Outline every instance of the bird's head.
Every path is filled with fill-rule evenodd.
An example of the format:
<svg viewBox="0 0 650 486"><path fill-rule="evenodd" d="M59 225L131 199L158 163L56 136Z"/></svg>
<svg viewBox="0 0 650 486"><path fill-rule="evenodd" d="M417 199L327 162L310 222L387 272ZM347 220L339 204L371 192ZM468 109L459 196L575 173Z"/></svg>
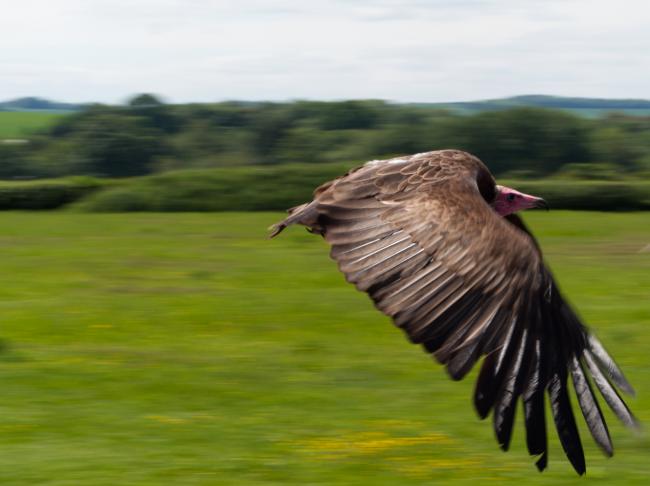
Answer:
<svg viewBox="0 0 650 486"><path fill-rule="evenodd" d="M504 186L497 185L497 194L492 204L492 206L497 213L503 216L525 209L538 208L548 209L548 205L544 199L530 195L522 193L514 189Z"/></svg>

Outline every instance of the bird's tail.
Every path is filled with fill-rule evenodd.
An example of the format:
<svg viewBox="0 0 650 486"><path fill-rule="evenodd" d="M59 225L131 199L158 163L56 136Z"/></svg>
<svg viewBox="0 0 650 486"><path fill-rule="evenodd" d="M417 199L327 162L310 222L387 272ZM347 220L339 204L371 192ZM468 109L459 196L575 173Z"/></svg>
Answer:
<svg viewBox="0 0 650 486"><path fill-rule="evenodd" d="M315 201L314 201L291 208L288 210L289 216L283 220L269 227L269 238L273 238L283 231L288 226L294 224L301 224L307 226L310 231L315 232L321 232L321 228L318 224L318 213Z"/></svg>

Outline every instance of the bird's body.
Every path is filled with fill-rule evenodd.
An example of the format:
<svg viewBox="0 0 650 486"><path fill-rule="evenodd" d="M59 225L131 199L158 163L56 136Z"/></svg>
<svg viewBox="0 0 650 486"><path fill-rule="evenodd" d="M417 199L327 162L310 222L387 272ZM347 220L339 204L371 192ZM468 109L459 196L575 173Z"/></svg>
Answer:
<svg viewBox="0 0 650 486"><path fill-rule="evenodd" d="M610 437L590 381L594 383L616 415L627 425L634 426L636 422L615 388L632 394L632 388L599 342L591 335L561 295L535 241L515 211L543 205L543 200L498 185L481 160L460 150L442 150L382 161L373 161L317 188L312 201L290 210L290 215L275 227L272 236L293 223L305 225L310 231L321 234L332 245L331 254L350 283L369 294L378 308L404 330L411 341L421 345L445 366L452 379L462 379L481 356L485 356L477 382L473 403L482 419L492 412L496 437L503 450L509 447L517 399L523 400L528 451L538 456L537 465L541 471L547 465L547 445L544 394L549 394L552 415L565 453L578 473L585 473L584 454L569 399L568 380L572 380L584 418L595 441L607 455L613 454Z"/></svg>

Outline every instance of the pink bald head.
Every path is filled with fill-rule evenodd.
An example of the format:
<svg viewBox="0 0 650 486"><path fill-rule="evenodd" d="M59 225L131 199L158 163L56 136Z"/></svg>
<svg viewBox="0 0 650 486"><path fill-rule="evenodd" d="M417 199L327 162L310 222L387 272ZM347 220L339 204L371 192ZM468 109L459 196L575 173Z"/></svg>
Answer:
<svg viewBox="0 0 650 486"><path fill-rule="evenodd" d="M496 212L502 216L504 216L521 210L533 208L541 208L548 209L548 205L544 199L522 193L514 189L504 186L497 185L497 195L492 204L492 206Z"/></svg>

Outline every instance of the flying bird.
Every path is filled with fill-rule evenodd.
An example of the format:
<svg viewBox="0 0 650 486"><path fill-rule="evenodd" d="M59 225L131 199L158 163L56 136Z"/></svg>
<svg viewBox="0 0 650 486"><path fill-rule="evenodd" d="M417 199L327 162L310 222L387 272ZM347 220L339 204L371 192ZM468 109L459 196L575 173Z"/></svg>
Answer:
<svg viewBox="0 0 650 486"><path fill-rule="evenodd" d="M331 245L331 254L348 281L370 296L379 310L393 319L413 343L419 344L443 364L452 379L461 380L484 355L473 398L477 414L484 420L491 412L496 439L503 450L509 449L517 401L523 401L527 448L540 472L547 467L548 452L544 394L549 396L551 413L564 452L578 474L586 472L584 453L569 396L569 379L573 384L577 400L592 437L607 456L613 455L611 438L595 392L596 388L617 417L630 428L638 425L617 390L633 395L633 389L610 355L581 321L560 292L549 269L545 266L539 245L516 212L523 209L548 207L544 200L497 184L486 166L476 157L460 150L444 150L370 162L316 188L312 201L289 210L289 217L272 227L272 238L292 223L304 225L311 232L321 234Z"/></svg>

